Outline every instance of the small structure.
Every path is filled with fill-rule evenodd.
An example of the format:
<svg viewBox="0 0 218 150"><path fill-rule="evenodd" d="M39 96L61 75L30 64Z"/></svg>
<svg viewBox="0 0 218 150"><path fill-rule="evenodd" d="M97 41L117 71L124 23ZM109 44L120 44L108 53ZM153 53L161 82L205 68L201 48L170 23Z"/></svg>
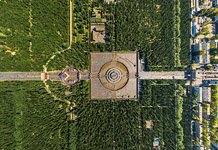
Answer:
<svg viewBox="0 0 218 150"><path fill-rule="evenodd" d="M92 8L91 16L91 20L93 18L97 18L101 20L101 19L105 17L105 16L102 10L96 7Z"/></svg>
<svg viewBox="0 0 218 150"><path fill-rule="evenodd" d="M109 4L110 3L114 3L114 0L105 0L105 2Z"/></svg>
<svg viewBox="0 0 218 150"><path fill-rule="evenodd" d="M78 70L76 68L72 67L66 67L59 75L60 80L64 83L62 84L69 85L73 85L79 82L80 80L79 75L80 75Z"/></svg>
<svg viewBox="0 0 218 150"><path fill-rule="evenodd" d="M105 43L105 32L106 28L105 23L91 23L91 43Z"/></svg>
<svg viewBox="0 0 218 150"><path fill-rule="evenodd" d="M160 150L160 139L158 138L154 138L153 145L153 149L156 150Z"/></svg>
<svg viewBox="0 0 218 150"><path fill-rule="evenodd" d="M146 128L151 129L153 128L153 121L151 120L146 120L145 125Z"/></svg>
<svg viewBox="0 0 218 150"><path fill-rule="evenodd" d="M81 81L85 80L89 80L89 73L88 71L84 71L82 72L77 69L73 67L68 67L68 66L60 73L59 73L58 77L60 78L58 79L62 81L64 85L71 85L71 86Z"/></svg>

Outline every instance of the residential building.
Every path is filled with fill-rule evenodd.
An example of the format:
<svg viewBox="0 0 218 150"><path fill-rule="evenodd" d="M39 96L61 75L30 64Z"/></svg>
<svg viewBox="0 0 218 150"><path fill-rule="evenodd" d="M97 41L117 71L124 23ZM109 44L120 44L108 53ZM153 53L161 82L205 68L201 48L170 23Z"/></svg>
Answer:
<svg viewBox="0 0 218 150"><path fill-rule="evenodd" d="M191 0L191 8L192 8L194 12L196 12L200 11L200 5L199 7L200 3L199 0Z"/></svg>
<svg viewBox="0 0 218 150"><path fill-rule="evenodd" d="M212 0L212 5L213 7L217 7L218 5L218 0Z"/></svg>
<svg viewBox="0 0 218 150"><path fill-rule="evenodd" d="M211 102L211 87L202 87L202 97L204 102Z"/></svg>
<svg viewBox="0 0 218 150"><path fill-rule="evenodd" d="M191 32L192 36L194 36L199 33L200 29L200 25L198 23L198 17L194 17L196 18L193 18L192 23L192 31L191 29L192 33Z"/></svg>
<svg viewBox="0 0 218 150"><path fill-rule="evenodd" d="M211 145L211 150L218 150L218 144L212 142Z"/></svg>
<svg viewBox="0 0 218 150"><path fill-rule="evenodd" d="M215 40L211 40L210 42L211 46L210 47L218 48L218 40L217 39Z"/></svg>

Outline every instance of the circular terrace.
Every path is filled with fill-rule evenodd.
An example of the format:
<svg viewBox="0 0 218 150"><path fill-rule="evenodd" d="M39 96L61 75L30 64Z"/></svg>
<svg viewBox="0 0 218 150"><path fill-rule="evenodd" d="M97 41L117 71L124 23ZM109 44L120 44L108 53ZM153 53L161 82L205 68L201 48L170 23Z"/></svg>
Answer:
<svg viewBox="0 0 218 150"><path fill-rule="evenodd" d="M119 90L120 89L124 87L128 82L128 75L129 73L127 67L122 63L118 61L111 61L106 63L102 66L98 75L101 83L104 87L113 91Z"/></svg>

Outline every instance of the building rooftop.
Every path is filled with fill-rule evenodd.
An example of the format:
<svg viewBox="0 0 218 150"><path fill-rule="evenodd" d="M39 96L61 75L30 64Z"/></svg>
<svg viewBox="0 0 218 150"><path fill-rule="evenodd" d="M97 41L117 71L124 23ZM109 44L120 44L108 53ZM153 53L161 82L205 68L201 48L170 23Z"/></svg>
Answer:
<svg viewBox="0 0 218 150"><path fill-rule="evenodd" d="M94 43L105 43L105 32L106 28L105 23L91 23L91 42Z"/></svg>

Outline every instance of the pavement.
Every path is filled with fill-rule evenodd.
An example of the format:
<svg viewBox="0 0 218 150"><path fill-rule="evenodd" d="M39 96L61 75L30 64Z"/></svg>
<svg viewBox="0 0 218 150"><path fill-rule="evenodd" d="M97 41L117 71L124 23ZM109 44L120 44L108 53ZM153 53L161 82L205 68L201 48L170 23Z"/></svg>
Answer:
<svg viewBox="0 0 218 150"><path fill-rule="evenodd" d="M41 72L0 72L0 81L19 81L34 80L39 80L40 82L41 78Z"/></svg>

